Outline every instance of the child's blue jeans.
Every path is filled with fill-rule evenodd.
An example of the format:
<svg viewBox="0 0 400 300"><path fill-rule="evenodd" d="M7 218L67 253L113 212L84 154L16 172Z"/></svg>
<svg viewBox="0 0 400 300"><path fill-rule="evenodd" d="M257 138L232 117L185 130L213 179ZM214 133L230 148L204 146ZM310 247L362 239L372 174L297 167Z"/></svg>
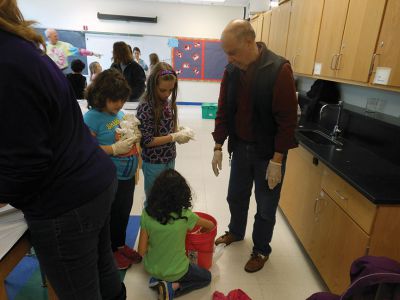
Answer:
<svg viewBox="0 0 400 300"><path fill-rule="evenodd" d="M211 273L206 269L200 267L194 264L189 264L189 268L186 274L176 282L180 282L180 288L175 291L175 297L180 296L196 289L202 288L208 285L211 281Z"/></svg>
<svg viewBox="0 0 400 300"><path fill-rule="evenodd" d="M146 197L145 206L147 206L147 199L154 182L158 175L163 171L167 169L174 169L175 167L175 160L173 160L168 163L164 164L156 164L150 163L143 161L142 168L144 176L144 185L145 193Z"/></svg>

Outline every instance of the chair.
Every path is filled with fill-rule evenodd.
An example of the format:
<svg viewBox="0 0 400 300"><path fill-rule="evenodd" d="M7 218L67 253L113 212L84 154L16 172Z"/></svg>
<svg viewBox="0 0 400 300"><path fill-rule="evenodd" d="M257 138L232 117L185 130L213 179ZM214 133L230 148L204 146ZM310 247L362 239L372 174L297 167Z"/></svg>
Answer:
<svg viewBox="0 0 400 300"><path fill-rule="evenodd" d="M360 258L359 258L352 263L350 272L351 284L349 288L340 296L326 292L315 293L306 300L400 300L400 263L391 259L386 257L365 256Z"/></svg>

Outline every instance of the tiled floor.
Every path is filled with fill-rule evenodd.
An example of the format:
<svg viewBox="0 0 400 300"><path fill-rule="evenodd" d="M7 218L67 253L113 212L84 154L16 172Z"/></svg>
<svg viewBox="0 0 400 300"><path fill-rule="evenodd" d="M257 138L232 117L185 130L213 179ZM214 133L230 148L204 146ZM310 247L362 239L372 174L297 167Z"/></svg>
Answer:
<svg viewBox="0 0 400 300"><path fill-rule="evenodd" d="M217 290L226 294L231 290L239 288L246 292L254 300L268 299L275 300L298 300L305 299L314 292L326 290L325 286L312 264L299 245L283 217L278 213L272 244L273 251L269 260L261 271L251 274L245 272L243 267L249 257L252 246L251 233L255 208L254 194L251 201L246 237L244 241L233 244L225 248L222 255L211 268L213 278L210 286L190 293L179 298L183 300L194 299L212 299L213 292ZM218 235L224 233L229 222L229 211L226 199L229 171L228 156L224 145L223 169L219 176L215 177L211 168L211 162L214 144L210 133L213 131L214 121L201 119L201 107L179 106L179 122L196 130L196 140L184 145L178 145L176 168L189 182L195 194L194 210L205 212L215 217L218 223ZM127 287L128 299L157 299L157 293L147 287L148 277L142 264L132 266L127 272L124 280ZM143 174L135 191L134 206L131 213L136 215L140 214L144 197L143 186Z"/></svg>

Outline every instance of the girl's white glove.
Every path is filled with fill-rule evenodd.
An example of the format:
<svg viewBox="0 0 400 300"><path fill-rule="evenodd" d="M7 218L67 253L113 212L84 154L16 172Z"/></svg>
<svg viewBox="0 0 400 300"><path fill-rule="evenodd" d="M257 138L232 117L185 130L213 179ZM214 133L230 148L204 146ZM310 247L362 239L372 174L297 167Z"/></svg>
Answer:
<svg viewBox="0 0 400 300"><path fill-rule="evenodd" d="M173 142L177 142L179 144L183 144L189 142L190 138L191 140L190 136L187 135L187 133L180 131L173 133L170 134Z"/></svg>
<svg viewBox="0 0 400 300"><path fill-rule="evenodd" d="M194 130L186 126L180 126L179 128L179 132L181 132L190 137L190 139L194 139L195 134Z"/></svg>
<svg viewBox="0 0 400 300"><path fill-rule="evenodd" d="M280 163L275 162L271 160L270 160L267 168L266 175L266 180L268 181L268 185L271 190L275 188L275 186L281 182L282 176L282 164Z"/></svg>
<svg viewBox="0 0 400 300"><path fill-rule="evenodd" d="M136 140L135 138L134 143L140 143L142 136L140 129L139 129L138 125L135 125L134 129L134 133L136 137Z"/></svg>
<svg viewBox="0 0 400 300"><path fill-rule="evenodd" d="M115 156L128 153L131 150L134 143L134 138L132 137L125 140L120 140L115 143L111 145L113 151L113 155Z"/></svg>

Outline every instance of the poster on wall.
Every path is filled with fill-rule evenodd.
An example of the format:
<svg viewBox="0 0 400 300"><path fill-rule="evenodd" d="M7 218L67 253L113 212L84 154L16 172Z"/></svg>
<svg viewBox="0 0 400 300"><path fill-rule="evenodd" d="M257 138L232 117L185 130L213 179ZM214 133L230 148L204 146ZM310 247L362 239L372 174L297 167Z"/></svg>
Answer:
<svg viewBox="0 0 400 300"><path fill-rule="evenodd" d="M227 61L226 57L221 47L220 40L197 39L187 38L177 38L178 43L177 46L172 49L172 67L176 70L179 80L210 81L220 82L222 78Z"/></svg>

